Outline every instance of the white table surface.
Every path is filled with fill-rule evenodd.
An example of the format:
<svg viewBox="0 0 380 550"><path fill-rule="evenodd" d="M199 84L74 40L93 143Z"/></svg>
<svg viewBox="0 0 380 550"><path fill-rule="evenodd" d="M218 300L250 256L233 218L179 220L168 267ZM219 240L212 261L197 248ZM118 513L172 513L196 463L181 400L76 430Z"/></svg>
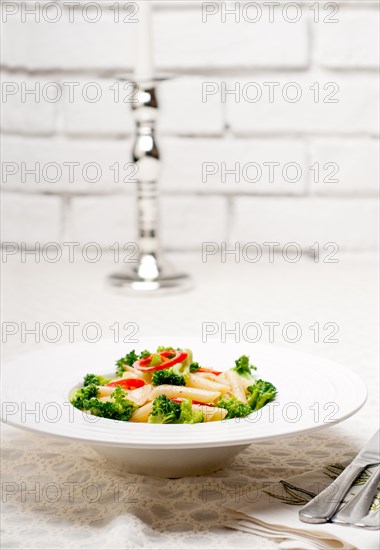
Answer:
<svg viewBox="0 0 380 550"><path fill-rule="evenodd" d="M131 475L123 478L89 447L42 437L6 426L2 428L3 458L3 480L7 493L3 501L3 548L60 548L65 549L94 548L229 548L276 548L276 544L268 540L223 528L224 504L232 503L257 483L265 484L330 463L349 460L378 427L378 369L377 264L371 256L340 256L338 264L315 264L311 259L303 259L297 264L286 263L278 257L273 264L221 263L216 260L202 264L199 253L185 256L172 256L172 260L194 275L195 289L185 294L153 298L125 297L111 292L105 283L106 274L116 270L111 257L103 257L97 265L80 261L51 264L29 261L22 263L16 255L3 264L3 322L25 323L27 329L36 323L63 322L99 323L103 337L111 338L113 334L109 327L115 323L137 322L142 346L144 335L163 335L164 341L175 344L175 336L201 336L202 321L226 322L229 329L234 323L263 322L298 323L303 329L299 343L286 343L279 332L273 345L287 346L339 361L362 376L369 388L369 401L357 415L341 424L308 436L300 436L250 447L227 468L210 476L167 480ZM6 359L26 351L57 345L46 342L35 344L30 335L23 344L19 333L2 346ZM310 325L331 322L339 324L338 343L314 343ZM261 342L268 344L268 334L264 329ZM68 344L68 334L64 332L61 343ZM35 488L38 496L25 492Z"/></svg>

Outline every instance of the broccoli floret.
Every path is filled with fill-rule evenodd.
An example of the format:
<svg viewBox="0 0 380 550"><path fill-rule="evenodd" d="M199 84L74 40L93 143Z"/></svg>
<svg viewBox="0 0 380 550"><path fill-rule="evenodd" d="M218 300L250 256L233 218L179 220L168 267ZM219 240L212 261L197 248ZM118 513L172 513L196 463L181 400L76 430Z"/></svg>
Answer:
<svg viewBox="0 0 380 550"><path fill-rule="evenodd" d="M181 409L179 418L177 422L180 423L192 424L202 422L204 421L204 416L201 410L193 411L192 406L191 400L185 400L180 404Z"/></svg>
<svg viewBox="0 0 380 550"><path fill-rule="evenodd" d="M190 373L196 372L201 368L199 364L200 363L194 362L192 364L191 362L189 369L190 369Z"/></svg>
<svg viewBox="0 0 380 550"><path fill-rule="evenodd" d="M82 410L84 409L84 402L88 401L88 400L93 398L97 398L99 394L99 390L95 384L89 384L82 388L78 389L71 400L71 404L75 407Z"/></svg>
<svg viewBox="0 0 380 550"><path fill-rule="evenodd" d="M105 385L112 379L108 378L105 378L105 377L92 374L87 374L84 378L84 386L87 386L91 384L100 385Z"/></svg>
<svg viewBox="0 0 380 550"><path fill-rule="evenodd" d="M129 401L128 405L124 405L121 411L120 407L116 406L114 402L103 402L95 398L93 398L85 402L85 410L92 414L92 415L115 420L124 421L128 421L137 407L135 404Z"/></svg>
<svg viewBox="0 0 380 550"><path fill-rule="evenodd" d="M204 421L204 416L201 410L194 412L192 409L192 405L191 400L184 400L180 403L172 400L164 395L160 395L153 401L153 409L148 421L150 423L161 423L165 424L172 423L177 423L190 424L202 422Z"/></svg>
<svg viewBox="0 0 380 550"><path fill-rule="evenodd" d="M244 417L248 415L252 412L251 408L248 404L244 404L235 397L232 397L228 399L223 398L218 401L217 404L218 407L226 409L228 413L225 418L226 419Z"/></svg>
<svg viewBox="0 0 380 550"><path fill-rule="evenodd" d="M275 398L277 391L275 387L272 383L259 379L254 385L247 387L250 394L248 398L248 403L252 410L256 411L263 407L267 403L271 401Z"/></svg>
<svg viewBox="0 0 380 550"><path fill-rule="evenodd" d="M186 385L186 382L190 373L189 366L185 365L185 363L178 363L172 367L155 371L152 378L152 382L154 386L165 384L175 385L182 386Z"/></svg>
<svg viewBox="0 0 380 550"><path fill-rule="evenodd" d="M160 423L164 424L176 422L179 418L181 413L181 406L178 402L173 401L164 395L158 395L153 402L153 407L152 412L148 420L149 423Z"/></svg>
<svg viewBox="0 0 380 550"><path fill-rule="evenodd" d="M171 368L165 369L155 371L152 377L152 385L157 386L167 384L179 386L184 386L186 383L185 377L180 374L178 374Z"/></svg>
<svg viewBox="0 0 380 550"><path fill-rule="evenodd" d="M150 351L146 350L145 350L140 353L140 359L148 357L151 355Z"/></svg>
<svg viewBox="0 0 380 550"><path fill-rule="evenodd" d="M124 368L127 366L133 366L134 362L138 360L139 358L134 349L130 353L126 354L126 356L121 358L117 361L116 362L117 369L116 370L116 375L120 377L122 376L126 369Z"/></svg>
<svg viewBox="0 0 380 550"><path fill-rule="evenodd" d="M252 372L250 371L258 369L254 366L249 364L249 357L243 354L240 358L235 361L235 365L236 366L231 369L232 370L238 373L239 375L244 377L248 379L253 379Z"/></svg>
<svg viewBox="0 0 380 550"><path fill-rule="evenodd" d="M115 390L111 395L114 399L114 401L101 402L98 398L98 391L95 385L94 387L97 391L96 395L90 395L80 401L72 400L71 403L75 406L92 414L92 415L116 420L127 421L129 420L133 413L137 408L136 404L126 398L126 393L120 386L116 386ZM81 390L85 390L92 386L87 386Z"/></svg>
<svg viewBox="0 0 380 550"><path fill-rule="evenodd" d="M127 399L125 390L123 390L121 386L116 386L114 391L111 395L111 398L114 398L114 402L110 402L114 406L115 412L113 417L117 420L129 420L133 413L138 407L135 403L128 399Z"/></svg>

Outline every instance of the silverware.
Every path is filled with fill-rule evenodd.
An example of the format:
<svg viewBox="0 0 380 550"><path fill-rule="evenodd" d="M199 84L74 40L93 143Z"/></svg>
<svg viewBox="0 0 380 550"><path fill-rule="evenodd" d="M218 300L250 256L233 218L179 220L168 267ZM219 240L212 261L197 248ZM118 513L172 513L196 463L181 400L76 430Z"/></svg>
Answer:
<svg viewBox="0 0 380 550"><path fill-rule="evenodd" d="M299 519L304 522L309 523L324 523L329 521L336 511L344 497L357 477L366 467L380 462L380 431L378 431L371 439L364 448L355 458L349 466L338 476L335 481L308 503L299 511Z"/></svg>
<svg viewBox="0 0 380 550"><path fill-rule="evenodd" d="M347 503L332 517L331 521L335 523L344 524L355 524L363 518L365 518L369 512L370 507L378 487L380 479L380 466L378 466L369 479L352 499Z"/></svg>
<svg viewBox="0 0 380 550"><path fill-rule="evenodd" d="M380 509L379 509L374 512L372 512L354 524L357 527L362 527L368 529L373 529L375 530L380 529Z"/></svg>

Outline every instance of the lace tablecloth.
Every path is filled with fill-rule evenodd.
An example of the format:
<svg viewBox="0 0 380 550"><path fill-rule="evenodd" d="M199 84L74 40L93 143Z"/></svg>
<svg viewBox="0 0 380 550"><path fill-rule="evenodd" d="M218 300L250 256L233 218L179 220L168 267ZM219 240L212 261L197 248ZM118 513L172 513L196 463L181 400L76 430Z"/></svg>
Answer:
<svg viewBox="0 0 380 550"><path fill-rule="evenodd" d="M3 319L30 327L33 323L95 322L100 324L106 337L112 336L108 327L133 321L139 325L139 337L155 334L201 337L201 321L225 322L229 326L235 322L297 322L302 328L302 337L297 344L291 344L278 337L273 344L291 346L340 361L361 375L369 387L369 401L359 413L342 424L308 436L300 436L252 446L238 456L230 466L210 476L167 480L135 475L121 476L88 446L40 436L4 426L2 431L3 503L3 548L42 549L95 549L248 548L253 549L276 548L276 544L265 539L223 528L226 505L240 501L253 488L330 463L348 461L376 429L378 416L377 399L377 268L370 258L343 258L337 265L318 265L308 261L301 265L239 265L203 264L191 258L180 260L190 270L197 265L196 288L187 294L151 299L121 297L111 293L104 283L104 277L113 267L110 262L95 266L87 264L22 264L14 258L4 266L6 289ZM315 343L313 333L307 328L316 323L336 322L339 327L339 343ZM28 350L51 345L45 341L35 344L29 337L23 344L20 336L9 337L4 349L5 355L10 357ZM262 343L269 343L263 334Z"/></svg>

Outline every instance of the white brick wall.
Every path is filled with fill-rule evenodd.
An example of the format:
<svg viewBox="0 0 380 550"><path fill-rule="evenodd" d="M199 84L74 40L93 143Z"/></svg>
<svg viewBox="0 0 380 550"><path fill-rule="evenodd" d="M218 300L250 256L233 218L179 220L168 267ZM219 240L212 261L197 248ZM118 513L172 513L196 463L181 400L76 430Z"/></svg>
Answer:
<svg viewBox="0 0 380 550"><path fill-rule="evenodd" d="M311 165L318 163L321 175L319 179L311 176L311 184L314 193L320 195L338 195L377 196L379 187L379 145L377 139L348 139L316 139L311 146ZM331 165L332 160L337 165L338 171L335 176L331 175L337 168ZM339 180L336 182L330 181L335 179Z"/></svg>
<svg viewBox="0 0 380 550"><path fill-rule="evenodd" d="M315 48L315 60L321 67L335 69L354 69L359 68L368 69L366 68L375 69L379 66L379 12L376 10L353 10L346 7L342 12L343 17L339 23L328 25L318 25L315 37L316 41Z"/></svg>
<svg viewBox="0 0 380 550"><path fill-rule="evenodd" d="M61 201L60 197L48 196L30 195L10 193L3 193L1 202L2 222L2 242L33 243L59 242L62 236L61 231Z"/></svg>
<svg viewBox="0 0 380 550"><path fill-rule="evenodd" d="M242 17L238 23L231 17L227 17L224 24L218 15L208 17L205 23L202 22L202 3L197 3L195 9L183 9L171 13L166 11L158 12L156 20L157 52L156 57L158 66L165 69L202 69L217 68L226 69L261 67L269 67L306 68L308 61L308 47L307 20L303 19L299 24L293 26L280 19L276 19L272 24L263 16L254 26ZM254 18L253 12L250 18Z"/></svg>
<svg viewBox="0 0 380 550"><path fill-rule="evenodd" d="M204 79L197 77L184 77L176 79L170 80L163 83L160 88L160 100L161 108L159 124L159 129L162 133L178 135L222 135L224 128L224 107L218 100L218 98L211 97L207 103L202 102L202 88Z"/></svg>
<svg viewBox="0 0 380 550"><path fill-rule="evenodd" d="M55 19L55 14L40 15L40 22L36 22L34 17L30 15L25 17L25 22L21 21L21 9L18 15L8 17L8 21L4 27L4 47L2 57L4 65L11 67L24 68L36 70L74 69L83 70L96 69L111 70L123 70L132 66L134 56L133 23L115 22L111 11L102 3L100 20L95 23L87 22L82 15L82 10L75 10L72 23L69 22L69 10L62 8L62 17L56 22L48 22ZM31 6L32 2L26 3ZM42 6L41 2L36 5Z"/></svg>
<svg viewBox="0 0 380 550"><path fill-rule="evenodd" d="M275 8L274 21L269 21L268 9L261 1L262 15L255 24L243 19L243 10L250 2L218 4L219 13L202 23L202 2L159 2L155 3L154 21L155 59L158 72L170 72L175 78L159 84L160 116L157 139L162 155L162 235L166 249L192 250L200 247L202 241L295 240L307 248L316 240L337 241L342 249L369 250L376 246L378 178L378 126L379 8L375 3L346 2L338 5L337 24L324 21L330 12L321 1L317 23L314 2L301 2L299 22L289 23L282 14L284 3ZM3 239L29 242L58 240L95 241L107 248L115 241L126 242L135 238L134 184L115 181L115 164L119 169L119 179L126 178L133 136L133 121L125 90L118 77L133 67L135 24L122 21L126 14L120 10L120 22L115 22L116 12L102 1L100 20L96 23L85 22L81 6L73 11L74 22L68 23L69 9L63 8L61 19L57 23L35 22L30 14L22 23L21 9L3 25L2 122ZM293 81L303 92L299 102L285 101L281 92ZM98 182L90 182L94 170L83 175L84 166L96 162L102 171ZM223 5L240 9L241 22L237 23L231 14L222 22ZM223 87L241 86L239 100L220 94ZM32 174L23 178L23 169L32 168L40 162L40 182L35 182ZM42 172L52 162L62 168L62 176L53 183L54 171ZM294 163L300 171L296 181L290 181L294 171L284 172L284 167ZM74 181L70 181L67 163L77 163ZM26 92L36 86L43 90L40 100ZM214 93L204 97L205 84L214 87ZM269 86L274 86L274 102L268 100ZM261 98L252 103L254 89L261 91ZM89 102L95 90L100 91L99 101ZM216 172L205 178L205 163ZM268 163L276 163L272 182ZM237 174L223 175L223 171L236 168ZM55 89L60 95L54 102L51 98ZM117 85L121 94L117 100L114 95ZM287 87L291 98L294 86Z"/></svg>
<svg viewBox="0 0 380 550"><path fill-rule="evenodd" d="M180 197L169 196L162 199L162 233L164 245L168 248L173 250L200 249L203 241L213 241L220 242L226 240L227 214L227 203L225 199L221 197Z"/></svg>
<svg viewBox="0 0 380 550"><path fill-rule="evenodd" d="M128 153L131 147L131 141L117 140L72 140L59 137L55 139L39 138L28 138L17 136L5 136L3 140L2 154L3 172L3 187L9 191L32 192L65 193L77 194L116 193L132 192L135 187L134 167L128 160Z"/></svg>
<svg viewBox="0 0 380 550"><path fill-rule="evenodd" d="M81 245L91 242L95 242L106 249L108 249L116 242L122 244L135 241L135 202L132 196L119 197L115 196L105 197L77 197L72 199L70 223L67 228L66 236L67 240L81 243Z"/></svg>
<svg viewBox="0 0 380 550"><path fill-rule="evenodd" d="M254 139L189 139L167 138L162 140L162 150L166 160L162 176L162 189L168 192L195 193L217 193L233 195L238 193L257 194L304 194L307 185L306 150L305 144L298 140Z"/></svg>
<svg viewBox="0 0 380 550"><path fill-rule="evenodd" d="M317 242L323 247L327 243L332 242L337 243L341 250L354 250L359 251L376 247L378 227L378 205L370 199L352 199L288 198L276 199L243 197L236 199L234 215L234 223L231 234L231 241L254 242L261 244L267 242L279 242L282 247L290 242L295 242L305 249ZM246 222L247 218L252 221L248 226Z"/></svg>
<svg viewBox="0 0 380 550"><path fill-rule="evenodd" d="M86 79L75 77L66 78L59 78L64 84L65 92L62 101L62 110L61 129L63 133L72 136L103 136L124 137L132 133L134 127L129 104L122 101L128 96L128 88L123 92L124 82L117 80L90 77ZM100 97L97 101L92 102L88 100ZM73 88L69 82L75 82L75 88ZM120 91L120 97L116 94Z"/></svg>
<svg viewBox="0 0 380 550"><path fill-rule="evenodd" d="M40 76L37 79L25 74L21 75L4 72L1 79L2 81L1 99L2 103L1 116L1 126L4 131L24 135L28 134L41 135L53 135L56 129L58 108L56 103L40 100L33 94L28 94L27 91L42 89L50 82L50 79ZM25 91L23 99L21 90Z"/></svg>
<svg viewBox="0 0 380 550"><path fill-rule="evenodd" d="M313 70L306 75L298 73L287 73L286 76L272 73L258 76L252 74L252 78L235 78L227 83L229 89L234 89L238 81L242 92L237 101L233 95L227 95L227 120L233 132L238 135L252 135L253 132L267 134L279 133L320 134L347 134L366 133L378 135L379 129L379 81L376 74L370 75L365 74L357 75L336 72L332 74ZM270 102L269 85L264 83L276 83L273 94L274 102ZM244 100L245 96L252 100L262 92L262 99L254 103ZM297 98L299 94L300 99L294 102L289 101ZM314 86L314 90L309 89Z"/></svg>
<svg viewBox="0 0 380 550"><path fill-rule="evenodd" d="M254 26L242 18L239 24L229 17L224 24L219 17L210 17L206 23L202 23L202 2L197 2L194 7L179 6L171 11L156 11L153 29L156 41L155 60L159 69L180 69L254 67L306 67L308 59L308 38L306 17L294 26L279 18L272 24L263 16ZM136 25L131 20L123 21L124 17L120 10L120 19L118 23L115 8L111 9L104 3L98 3L100 20L94 23L87 22L81 8L72 12L73 22L68 24L69 10L62 7L62 16L57 22L51 23L45 19L55 19L53 12L37 23L32 15L25 16L25 22L21 22L19 17L9 17L5 28L3 61L6 66L26 67L30 69L84 69L123 70L132 68L134 59L134 40ZM88 15L96 19L96 15Z"/></svg>

